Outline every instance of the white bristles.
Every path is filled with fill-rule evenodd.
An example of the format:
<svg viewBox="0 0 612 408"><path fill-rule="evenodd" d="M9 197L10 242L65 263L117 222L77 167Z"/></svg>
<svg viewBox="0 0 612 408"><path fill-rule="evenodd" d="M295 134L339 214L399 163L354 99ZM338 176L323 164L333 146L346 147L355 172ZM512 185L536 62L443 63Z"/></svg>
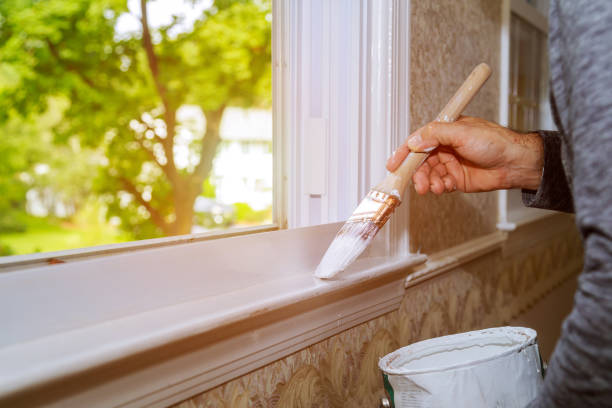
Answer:
<svg viewBox="0 0 612 408"><path fill-rule="evenodd" d="M357 258L368 246L378 231L378 226L370 221L363 221L361 222L352 222L346 223L338 233L329 247L315 272L315 276L322 279L330 279L343 270Z"/></svg>

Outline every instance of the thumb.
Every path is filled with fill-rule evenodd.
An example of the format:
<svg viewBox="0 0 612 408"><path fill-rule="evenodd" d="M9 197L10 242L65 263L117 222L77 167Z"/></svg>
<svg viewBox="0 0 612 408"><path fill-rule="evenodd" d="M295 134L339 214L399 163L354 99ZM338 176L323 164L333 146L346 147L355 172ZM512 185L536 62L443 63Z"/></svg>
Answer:
<svg viewBox="0 0 612 408"><path fill-rule="evenodd" d="M419 129L408 139L407 144L411 151L422 152L430 152L440 145L456 147L457 141L457 131L453 127L451 123L432 122Z"/></svg>

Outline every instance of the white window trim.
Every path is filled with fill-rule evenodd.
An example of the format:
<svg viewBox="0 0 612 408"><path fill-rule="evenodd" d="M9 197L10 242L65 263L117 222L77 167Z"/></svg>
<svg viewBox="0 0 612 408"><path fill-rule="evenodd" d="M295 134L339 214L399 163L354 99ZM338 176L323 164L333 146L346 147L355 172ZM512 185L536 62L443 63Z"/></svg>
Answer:
<svg viewBox="0 0 612 408"><path fill-rule="evenodd" d="M293 135L287 142L286 157L291 166L286 171L288 183L288 227L299 227L346 220L371 187L386 176L385 164L387 159L409 132L409 56L409 2L400 0L370 1L341 0L332 2L326 1L300 2L288 17L289 27L287 35L292 43L300 43L302 47L290 51L287 57L288 92L292 97L285 102L287 123L286 133ZM382 233L387 240L386 253L391 255L408 254L408 204L406 199ZM310 17L315 14L321 18Z"/></svg>
<svg viewBox="0 0 612 408"><path fill-rule="evenodd" d="M509 106L510 62L510 28L511 14L513 13L524 19L544 33L548 35L548 18L533 6L529 4L524 0L502 0L501 17L500 72L499 124L503 126L508 126L509 122ZM511 220L509 207L508 190L498 190L498 219L497 228L502 231L513 231L519 226L553 215L555 211L540 210L526 207L519 212L515 211Z"/></svg>
<svg viewBox="0 0 612 408"><path fill-rule="evenodd" d="M0 257L0 273L8 272L16 270L37 267L59 263L70 262L95 259L118 254L163 247L178 246L190 243L206 241L210 240L278 230L278 225L273 224L252 227L238 228L222 231L215 231L171 237L133 241L123 243L103 245L66 250Z"/></svg>
<svg viewBox="0 0 612 408"><path fill-rule="evenodd" d="M425 262L426 256L408 253L407 206L406 202L360 260L336 280L327 283L314 279L311 273L341 224L331 224L211 240L209 233L55 253L52 257L69 262L35 268L49 258L50 253L25 257L3 264L7 268L22 269L0 274L0 312L7 337L0 351L0 404L39 398L49 406L166 406L253 370L339 332L398 308L404 293L404 279L414 265ZM377 179L384 177L384 162L393 147L398 145L408 131L409 2L400 0L362 0L352 16L367 27L367 35L360 40L364 70L359 81L361 126L360 143L381 142L359 154L370 165L360 172L351 208ZM275 187L283 193L275 196L275 217L281 227L291 223L291 201L295 199L295 156L300 150L287 135L293 130L295 90L288 86L294 79L292 51L284 39L292 32L300 1L275 1L273 36L273 64L275 108L284 111L274 121L275 141ZM200 277L211 269L218 278L210 281ZM327 7L328 1L318 0L321 5Z"/></svg>

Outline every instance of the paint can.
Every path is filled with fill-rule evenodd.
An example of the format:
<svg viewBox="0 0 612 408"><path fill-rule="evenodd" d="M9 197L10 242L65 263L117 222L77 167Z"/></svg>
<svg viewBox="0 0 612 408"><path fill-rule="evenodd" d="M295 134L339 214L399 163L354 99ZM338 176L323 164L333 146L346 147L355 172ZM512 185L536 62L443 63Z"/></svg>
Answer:
<svg viewBox="0 0 612 408"><path fill-rule="evenodd" d="M533 329L518 327L498 327L424 340L399 349L381 358L378 365L382 371L386 391L392 407L401 408L433 407L452 408L471 407L522 408L535 398L543 382L543 366L537 343L537 334Z"/></svg>

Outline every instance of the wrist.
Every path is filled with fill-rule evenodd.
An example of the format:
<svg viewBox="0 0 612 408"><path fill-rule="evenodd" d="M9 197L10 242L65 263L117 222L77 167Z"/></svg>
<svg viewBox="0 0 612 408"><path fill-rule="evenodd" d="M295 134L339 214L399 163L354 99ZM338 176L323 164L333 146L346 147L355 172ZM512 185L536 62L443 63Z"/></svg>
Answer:
<svg viewBox="0 0 612 408"><path fill-rule="evenodd" d="M513 137L513 153L508 165L508 176L507 180L509 188L518 188L532 190L537 190L540 185L542 177L544 165L544 148L541 136L537 133L520 134L516 133Z"/></svg>

